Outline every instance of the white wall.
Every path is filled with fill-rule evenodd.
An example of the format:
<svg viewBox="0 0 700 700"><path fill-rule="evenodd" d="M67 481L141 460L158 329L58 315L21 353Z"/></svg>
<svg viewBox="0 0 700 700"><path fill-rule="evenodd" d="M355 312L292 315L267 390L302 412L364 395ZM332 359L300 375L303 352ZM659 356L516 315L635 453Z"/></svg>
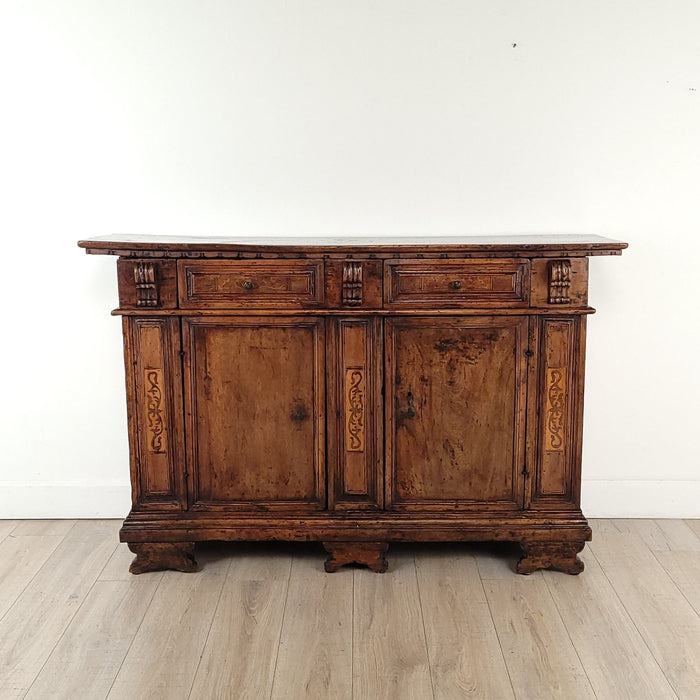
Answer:
<svg viewBox="0 0 700 700"><path fill-rule="evenodd" d="M0 432L0 517L123 516L129 505L120 323L107 313L116 305L115 259L86 256L74 246L78 238L112 233L251 234L446 234L580 232L607 234L631 242L623 258L591 260L591 303L601 311L590 319L583 492L584 510L591 516L700 516L698 333L700 144L700 5L697 1L459 0L264 0L253 2L174 0L4 0L0 6L0 231L3 255Z"/></svg>

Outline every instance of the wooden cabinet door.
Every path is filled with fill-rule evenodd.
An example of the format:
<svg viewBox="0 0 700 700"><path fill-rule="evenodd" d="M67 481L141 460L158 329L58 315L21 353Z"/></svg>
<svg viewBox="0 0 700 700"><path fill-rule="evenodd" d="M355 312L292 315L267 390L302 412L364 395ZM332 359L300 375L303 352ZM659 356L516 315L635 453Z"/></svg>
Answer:
<svg viewBox="0 0 700 700"><path fill-rule="evenodd" d="M324 319L309 317L208 317L183 319L183 326L188 465L191 508L234 510L317 510L325 507L324 404L325 400Z"/></svg>
<svg viewBox="0 0 700 700"><path fill-rule="evenodd" d="M527 318L520 316L499 317L391 318L386 320L386 508L394 510L410 510L521 509L523 504L523 466L525 462L525 433L527 374Z"/></svg>

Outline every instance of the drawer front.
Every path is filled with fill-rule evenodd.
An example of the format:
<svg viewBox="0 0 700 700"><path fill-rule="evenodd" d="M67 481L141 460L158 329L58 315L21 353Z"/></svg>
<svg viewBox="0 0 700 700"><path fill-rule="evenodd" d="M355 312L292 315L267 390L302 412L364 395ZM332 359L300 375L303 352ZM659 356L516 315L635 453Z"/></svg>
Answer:
<svg viewBox="0 0 700 700"><path fill-rule="evenodd" d="M391 306L456 308L474 306L525 306L528 302L528 269L529 261L521 259L480 259L476 260L388 260L385 264L385 305Z"/></svg>
<svg viewBox="0 0 700 700"><path fill-rule="evenodd" d="M178 261L178 284L180 309L213 308L314 308L322 305L324 301L323 261L295 260L250 260L188 261Z"/></svg>

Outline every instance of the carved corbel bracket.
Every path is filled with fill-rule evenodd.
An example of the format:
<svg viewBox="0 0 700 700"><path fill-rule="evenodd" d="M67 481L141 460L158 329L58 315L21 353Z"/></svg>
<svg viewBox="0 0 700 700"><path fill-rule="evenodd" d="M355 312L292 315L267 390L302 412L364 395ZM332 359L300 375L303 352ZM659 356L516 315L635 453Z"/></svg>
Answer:
<svg viewBox="0 0 700 700"><path fill-rule="evenodd" d="M362 267L361 263L352 261L343 262L342 287L342 302L344 306L360 306L362 303Z"/></svg>
<svg viewBox="0 0 700 700"><path fill-rule="evenodd" d="M570 294L571 280L571 265L569 260L552 260L549 264L549 304L571 304Z"/></svg>
<svg viewBox="0 0 700 700"><path fill-rule="evenodd" d="M134 268L134 277L136 289L136 303L137 307L155 307L159 306L159 299L155 266L153 262L138 262Z"/></svg>

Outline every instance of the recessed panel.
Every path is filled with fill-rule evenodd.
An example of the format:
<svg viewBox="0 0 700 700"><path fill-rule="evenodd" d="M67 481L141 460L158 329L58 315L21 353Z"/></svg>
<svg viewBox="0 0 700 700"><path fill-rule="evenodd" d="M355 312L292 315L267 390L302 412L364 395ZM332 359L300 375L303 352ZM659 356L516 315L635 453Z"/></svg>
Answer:
<svg viewBox="0 0 700 700"><path fill-rule="evenodd" d="M387 391L391 441L388 456L391 471L389 497L394 508L469 507L479 503L503 504L515 507L521 505L525 406L525 347L527 319L511 318L458 319L387 319Z"/></svg>
<svg viewBox="0 0 700 700"><path fill-rule="evenodd" d="M195 503L226 504L243 508L288 507L319 509L324 502L323 429L324 373L322 319L210 319L187 320L189 380L188 403L192 406L191 455Z"/></svg>

